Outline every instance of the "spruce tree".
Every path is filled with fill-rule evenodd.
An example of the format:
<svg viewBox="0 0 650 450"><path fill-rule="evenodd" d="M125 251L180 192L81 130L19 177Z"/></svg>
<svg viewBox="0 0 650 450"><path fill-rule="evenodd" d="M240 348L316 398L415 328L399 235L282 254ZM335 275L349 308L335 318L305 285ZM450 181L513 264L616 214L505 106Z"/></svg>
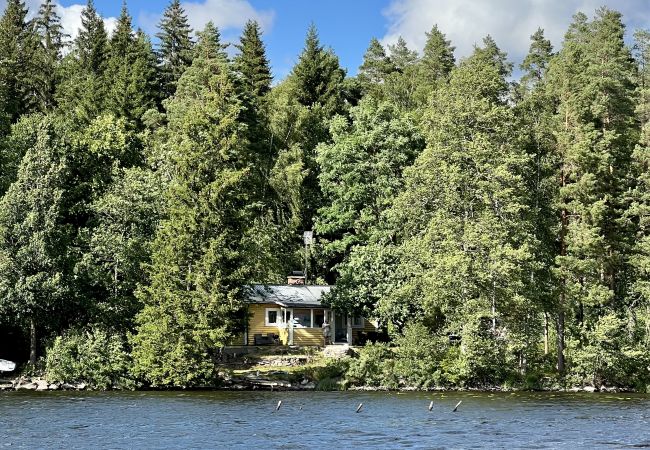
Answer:
<svg viewBox="0 0 650 450"><path fill-rule="evenodd" d="M42 111L52 111L56 105L55 98L56 91L59 80L59 66L62 56L62 52L66 36L63 31L60 18L56 12L56 7L52 0L45 0L41 5L36 19L34 23L36 32L40 39L40 45L36 56L40 69L38 72L38 92L40 107Z"/></svg>
<svg viewBox="0 0 650 450"><path fill-rule="evenodd" d="M388 46L392 64L394 64L396 70L389 75L385 89L388 100L401 109L408 111L414 111L417 106L417 91L420 81L418 78L418 53L408 48L406 41L400 36L395 44Z"/></svg>
<svg viewBox="0 0 650 450"><path fill-rule="evenodd" d="M316 28L312 23L308 31L302 53L283 87L277 91L285 95L290 107L286 110L282 109L284 105L277 108L278 115L284 115L281 119L289 125L287 135L296 136L294 142L288 142L286 150L292 147L293 152L299 151L302 168L300 172L304 174L299 195L301 206L301 224L304 229L312 229L313 219L322 200L317 178L319 169L315 159L315 149L317 145L330 139L327 123L333 116L344 112L343 85L345 71L341 68L337 56L329 49L324 49L319 40ZM273 122L281 118L272 117ZM288 118L285 113L291 114ZM281 91L286 88L286 92Z"/></svg>
<svg viewBox="0 0 650 450"><path fill-rule="evenodd" d="M162 98L169 98L175 91L177 82L186 69L191 65L193 56L192 52L193 44L191 37L192 30L189 25L186 14L181 5L179 0L172 0L164 12L163 17L159 25L160 32L155 35L159 40L159 46L158 55L161 67L162 86L161 87Z"/></svg>
<svg viewBox="0 0 650 450"><path fill-rule="evenodd" d="M249 20L245 25L239 42L236 46L240 53L234 58L234 64L244 91L256 99L262 98L270 91L272 78L264 44L261 38L261 31L259 25L256 21Z"/></svg>
<svg viewBox="0 0 650 450"><path fill-rule="evenodd" d="M344 70L340 67L338 59L331 50L326 50L320 43L316 27L312 24L308 30L303 50L296 65L293 69L291 75L295 88L295 94L299 103L310 108L317 104L324 108L325 113L330 116L342 111L342 106L341 84L345 76Z"/></svg>
<svg viewBox="0 0 650 450"><path fill-rule="evenodd" d="M95 8L93 0L88 0L86 7L82 10L81 19L82 27L79 32L74 44L76 55L79 60L80 68L90 74L96 77L101 77L104 72L109 49L108 44L108 36L102 19Z"/></svg>
<svg viewBox="0 0 650 450"><path fill-rule="evenodd" d="M106 104L106 109L119 117L124 117L131 126L137 128L141 128L141 117L147 110L155 107L157 98L157 77L155 56L148 38L141 32L134 34L131 23L131 18L124 4L115 32L111 37L105 78L111 82L107 83Z"/></svg>
<svg viewBox="0 0 650 450"><path fill-rule="evenodd" d="M239 54L234 58L233 64L236 75L237 86L243 106L240 119L247 127L246 136L249 148L248 161L253 178L252 182L261 202L267 203L270 189L267 188L268 178L273 162L273 149L271 145L266 97L271 89L271 73L264 45L261 39L261 32L257 22L247 21L238 45Z"/></svg>
<svg viewBox="0 0 650 450"><path fill-rule="evenodd" d="M37 88L36 90L38 70L34 63L38 40L33 24L27 20L28 12L24 2L20 0L9 0L0 21L0 110L5 121L0 126L5 132L9 124L15 122L21 115L36 109L38 105ZM0 120L4 119L0 115Z"/></svg>
<svg viewBox="0 0 650 450"><path fill-rule="evenodd" d="M418 65L418 73L417 100L419 104L425 104L432 91L438 87L448 79L449 75L455 64L454 49L450 41L446 39L444 34L439 30L437 26L434 26L431 31L426 33L427 39L424 47L422 56L419 60Z"/></svg>
<svg viewBox="0 0 650 450"><path fill-rule="evenodd" d="M57 93L57 101L61 109L75 116L78 122L87 124L104 111L109 82L105 77L109 47L107 33L102 19L98 14L94 6L93 0L88 0L87 6L83 9L81 17L82 26L73 44L73 51L64 58L61 67L61 81Z"/></svg>
<svg viewBox="0 0 650 450"><path fill-rule="evenodd" d="M247 221L245 203L246 194L240 187L245 173L240 157L244 143L242 139L244 128L237 120L241 108L230 71L224 59L216 28L210 22L199 36L195 58L190 68L181 76L175 96L166 104L169 121L170 157L175 172L166 196L168 216L159 227L154 243L149 285L140 290L139 297L145 306L137 318L137 334L133 339L136 371L153 385L187 386L204 384L216 380L215 363L219 350L228 340L236 328L241 292L245 274L239 245Z"/></svg>

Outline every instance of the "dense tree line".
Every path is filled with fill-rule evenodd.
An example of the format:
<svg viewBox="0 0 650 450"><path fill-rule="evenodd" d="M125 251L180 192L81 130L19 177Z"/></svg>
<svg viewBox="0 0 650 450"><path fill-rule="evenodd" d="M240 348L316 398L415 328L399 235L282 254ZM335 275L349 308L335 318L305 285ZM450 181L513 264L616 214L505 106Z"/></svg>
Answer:
<svg viewBox="0 0 650 450"><path fill-rule="evenodd" d="M370 346L365 356L383 376L352 368L352 376L390 385L473 385L556 380L645 386L649 380L650 304L650 32L637 31L632 49L625 42L621 14L602 7L591 17L576 13L560 48L555 51L540 29L531 36L530 51L513 78L513 65L489 35L466 58L456 61L452 44L435 24L420 55L402 39L387 48L372 38L356 77L348 77L333 50L323 45L314 26L308 29L304 47L290 75L274 84L259 25L250 20L232 49L212 23L194 33L178 0L172 0L163 14L155 40L133 27L126 4L111 35L90 0L84 8L79 33L73 41L65 35L52 0L45 0L32 17L22 0L9 0L0 22L0 330L19 330L31 365L47 354L47 367L58 376L72 353L95 352L104 385L127 378L155 386L189 386L216 382L220 350L242 329L245 286L252 282L280 282L289 271L302 266L301 233L312 228L318 236L309 260L312 282L337 284L327 301L338 310L376 319L400 350L394 353Z"/></svg>

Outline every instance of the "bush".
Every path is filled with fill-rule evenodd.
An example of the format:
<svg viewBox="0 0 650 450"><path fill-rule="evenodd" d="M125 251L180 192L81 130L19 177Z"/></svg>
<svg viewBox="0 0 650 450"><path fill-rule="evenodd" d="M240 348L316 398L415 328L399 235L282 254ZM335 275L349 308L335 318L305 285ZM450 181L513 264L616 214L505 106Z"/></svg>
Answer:
<svg viewBox="0 0 650 450"><path fill-rule="evenodd" d="M569 380L572 384L613 385L621 387L632 387L643 390L650 379L650 373L648 369L650 361L647 355L647 348L636 342L628 336L626 324L624 320L611 314L600 317L593 330L586 332L586 342L570 341L567 346L571 364L570 369Z"/></svg>
<svg viewBox="0 0 650 450"><path fill-rule="evenodd" d="M345 376L347 382L352 385L394 388L398 386L394 365L394 354L387 344L379 343L369 343L360 350L358 358L352 360Z"/></svg>
<svg viewBox="0 0 650 450"><path fill-rule="evenodd" d="M102 329L93 328L82 330L71 329L62 336L57 337L47 352L45 372L47 379L51 381L86 383L91 389L101 389L122 388L131 389L135 387L135 383L129 374L131 359L127 349L125 337Z"/></svg>
<svg viewBox="0 0 650 450"><path fill-rule="evenodd" d="M400 376L400 385L425 389L442 384L441 361L448 345L448 338L444 336L438 336L432 335L429 329L422 324L416 323L407 326L402 334L396 337L394 341L397 347L396 352L395 370Z"/></svg>

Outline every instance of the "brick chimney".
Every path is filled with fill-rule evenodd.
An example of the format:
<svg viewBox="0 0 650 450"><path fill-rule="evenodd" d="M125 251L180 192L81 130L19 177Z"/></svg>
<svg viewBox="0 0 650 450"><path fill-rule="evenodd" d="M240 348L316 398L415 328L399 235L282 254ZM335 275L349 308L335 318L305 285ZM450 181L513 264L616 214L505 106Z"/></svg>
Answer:
<svg viewBox="0 0 650 450"><path fill-rule="evenodd" d="M301 271L293 271L292 274L287 277L287 284L290 285L305 285L306 283L306 278L303 272Z"/></svg>

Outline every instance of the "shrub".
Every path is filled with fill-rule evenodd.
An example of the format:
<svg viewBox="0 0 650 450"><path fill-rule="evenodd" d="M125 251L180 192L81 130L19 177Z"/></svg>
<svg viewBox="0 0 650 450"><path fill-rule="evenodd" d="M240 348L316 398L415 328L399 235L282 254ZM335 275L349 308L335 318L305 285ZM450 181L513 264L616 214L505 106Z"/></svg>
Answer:
<svg viewBox="0 0 650 450"><path fill-rule="evenodd" d="M396 337L394 341L397 347L396 352L395 370L400 376L400 384L411 387L428 388L441 384L442 380L441 369L441 361L444 356L448 341L448 337L433 335L427 327L419 323L415 323L407 326L402 334Z"/></svg>
<svg viewBox="0 0 650 450"><path fill-rule="evenodd" d="M394 354L387 344L379 343L368 343L360 350L358 358L352 360L345 376L347 382L353 385L361 386L360 385L377 387L396 388L398 384L394 367Z"/></svg>
<svg viewBox="0 0 650 450"><path fill-rule="evenodd" d="M570 341L567 346L571 364L570 368L569 381L573 384L581 384L586 383L598 386L605 384L620 386L641 388L643 391L645 385L650 379L650 373L648 369L650 361L647 355L647 349L629 336L625 321L611 314L600 318L593 329L586 333L586 342Z"/></svg>
<svg viewBox="0 0 650 450"><path fill-rule="evenodd" d="M66 382L83 382L93 389L125 388L130 389L136 386L129 374L131 359L127 350L125 337L99 328L91 328L82 330L73 329L56 338L47 352L45 373L48 380Z"/></svg>

